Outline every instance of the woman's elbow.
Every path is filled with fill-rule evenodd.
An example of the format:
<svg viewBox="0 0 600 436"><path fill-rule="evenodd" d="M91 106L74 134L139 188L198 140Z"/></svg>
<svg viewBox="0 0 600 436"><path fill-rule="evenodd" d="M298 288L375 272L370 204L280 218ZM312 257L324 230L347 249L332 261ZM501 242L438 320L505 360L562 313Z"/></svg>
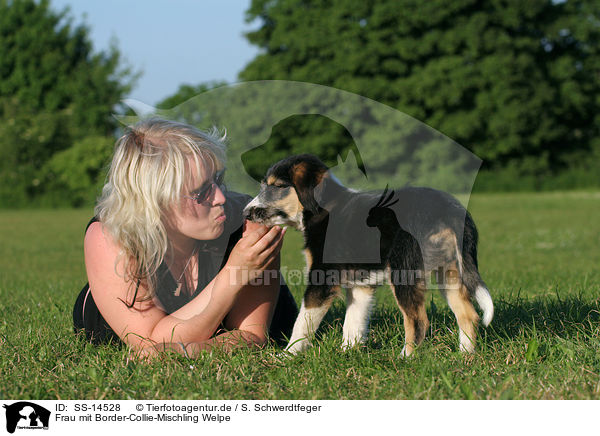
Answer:
<svg viewBox="0 0 600 436"><path fill-rule="evenodd" d="M268 344L269 340L266 334L262 332L258 332L242 331L243 338L248 345L252 347L262 348Z"/></svg>

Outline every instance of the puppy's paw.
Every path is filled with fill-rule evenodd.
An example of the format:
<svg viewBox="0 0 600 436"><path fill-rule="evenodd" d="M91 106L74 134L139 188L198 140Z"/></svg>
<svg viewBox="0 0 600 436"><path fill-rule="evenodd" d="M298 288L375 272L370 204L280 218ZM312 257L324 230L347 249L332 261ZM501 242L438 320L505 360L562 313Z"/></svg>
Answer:
<svg viewBox="0 0 600 436"><path fill-rule="evenodd" d="M285 351L288 355L296 355L300 353L305 351L310 345L310 342L305 338L301 339L299 339L295 341L291 341L286 348Z"/></svg>
<svg viewBox="0 0 600 436"><path fill-rule="evenodd" d="M475 351L475 340L470 337L461 330L459 330L459 351L463 353L474 353Z"/></svg>
<svg viewBox="0 0 600 436"><path fill-rule="evenodd" d="M282 363L291 360L294 356L294 355L284 350L285 351L278 352L273 354L273 357L278 361Z"/></svg>
<svg viewBox="0 0 600 436"><path fill-rule="evenodd" d="M347 352L345 351L351 350L351 349L360 347L364 345L364 341L362 341L354 339L344 339L341 347L342 351Z"/></svg>
<svg viewBox="0 0 600 436"><path fill-rule="evenodd" d="M459 345L459 350L461 353L472 354L475 352L475 348L474 344L470 341L468 341L464 343L461 342Z"/></svg>
<svg viewBox="0 0 600 436"><path fill-rule="evenodd" d="M354 346L353 344L344 342L343 344L342 342L341 350L344 352L346 352L353 348Z"/></svg>
<svg viewBox="0 0 600 436"><path fill-rule="evenodd" d="M409 357L413 354L413 350L414 351L412 346L409 346L405 345L400 353L400 357L404 359L405 359Z"/></svg>

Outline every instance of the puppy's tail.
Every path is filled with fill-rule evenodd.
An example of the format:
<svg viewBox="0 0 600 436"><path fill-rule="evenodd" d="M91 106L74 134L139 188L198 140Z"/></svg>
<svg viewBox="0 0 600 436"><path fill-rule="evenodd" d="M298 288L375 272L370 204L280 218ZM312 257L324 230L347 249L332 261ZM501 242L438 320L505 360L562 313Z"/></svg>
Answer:
<svg viewBox="0 0 600 436"><path fill-rule="evenodd" d="M482 323L487 327L492 321L494 314L494 305L489 291L478 271L477 252L478 234L477 230L470 214L467 211L463 240L462 257L459 257L459 263L462 267L461 275L464 284L483 312Z"/></svg>
<svg viewBox="0 0 600 436"><path fill-rule="evenodd" d="M494 315L494 305L489 291L486 285L473 262L468 259L469 256L465 256L462 263L463 271L462 277L463 283L468 290L471 296L471 298L475 300L483 312L482 323L486 328L491 322Z"/></svg>
<svg viewBox="0 0 600 436"><path fill-rule="evenodd" d="M477 303L483 312L482 323L486 328L491 322L494 315L494 306L492 298L486 285L473 262L468 259L469 256L464 256L462 264L463 271L462 275L462 279L471 296Z"/></svg>
<svg viewBox="0 0 600 436"><path fill-rule="evenodd" d="M493 318L494 312L494 308L493 301L490 294L488 289L483 285L481 285L476 288L475 293L475 299L482 310L483 314L482 323L486 327L490 324Z"/></svg>

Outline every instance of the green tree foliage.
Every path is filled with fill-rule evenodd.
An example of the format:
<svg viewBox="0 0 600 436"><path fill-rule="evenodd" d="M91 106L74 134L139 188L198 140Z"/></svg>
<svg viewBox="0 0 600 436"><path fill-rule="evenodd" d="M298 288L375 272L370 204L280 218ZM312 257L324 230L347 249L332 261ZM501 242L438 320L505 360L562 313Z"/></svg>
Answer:
<svg viewBox="0 0 600 436"><path fill-rule="evenodd" d="M256 180L261 180L269 167L276 162L291 154L311 153L317 155L325 162L331 166L336 165L338 154L345 158L349 150L356 149L356 146L345 128L338 123L319 115L290 116L273 126L268 141L253 150L246 152L241 152L245 171ZM208 82L194 86L186 84L180 86L176 93L158 103L157 108L162 109L174 109L169 115L210 130L211 124L204 124L197 116L207 109L199 106L190 100L199 95L223 86L227 86L227 82ZM221 126L227 131L235 132L238 122L229 126ZM232 101L239 100L242 92L236 92ZM237 104L227 109L234 112L240 108ZM233 118L237 121L248 117L243 114ZM230 147L236 148L236 144L230 144ZM295 135L288 135L291 130ZM305 141L310 136L310 141Z"/></svg>
<svg viewBox="0 0 600 436"><path fill-rule="evenodd" d="M273 126L271 133L267 142L252 150L245 152L241 157L244 167L248 174L256 180L262 180L269 167L278 161L290 155L308 153L316 155L331 168L338 164L338 154L344 161L352 150L356 159L360 159L360 154L351 136L343 126L326 117L319 115L290 116ZM293 136L288 134L294 132Z"/></svg>
<svg viewBox="0 0 600 436"><path fill-rule="evenodd" d="M179 105L200 94L219 87L227 85L227 82L217 81L212 82L202 83L198 85L182 84L174 94L165 98L157 104L157 108L162 109L170 109Z"/></svg>
<svg viewBox="0 0 600 436"><path fill-rule="evenodd" d="M327 163L334 166L337 162L337 154L345 156L348 149L355 148L352 139L344 127L325 117L317 115L291 116L273 126L268 141L255 149L247 152L240 151L245 171L256 180L261 180L269 167L274 163L290 154L311 153L318 155ZM197 96L220 87L228 86L226 82L207 82L195 86L186 84L180 86L175 94L166 98L157 104L158 110L168 110L167 117L173 117L185 122L191 123L208 130L212 127L222 128L227 132L237 132L238 122L229 126L215 126L209 121L207 125L203 120L197 118L208 108L199 106L193 99ZM229 93L225 91L219 95L235 94L232 101L239 99L241 93ZM226 110L233 112L239 109L239 105L233 105ZM245 114L234 117L236 121L248 118ZM288 137L289 131L294 131L295 135ZM312 140L307 143L306 138L309 134ZM230 148L236 148L236 144L229 144ZM330 144L335 144L336 148L331 148Z"/></svg>
<svg viewBox="0 0 600 436"><path fill-rule="evenodd" d="M253 0L247 14L247 21L260 23L258 29L247 34L248 40L263 51L239 74L242 80L282 79L312 82L351 91L389 105L417 118L447 135L482 158L488 168L513 168L515 174L539 174L558 169L586 158L600 135L600 2L589 0L486 0L427 1L409 0ZM294 134L290 129L281 140Z"/></svg>
<svg viewBox="0 0 600 436"><path fill-rule="evenodd" d="M462 147L419 121L388 106L346 91L309 83L284 81L253 81L217 88L195 94L196 88L185 88L171 99L176 106L159 108L154 115L185 122L207 130L214 126L227 132L228 184L233 188L250 193L272 163L290 154L309 153L316 154L331 167L338 178L356 189L383 189L386 184L401 186L407 183L425 185L462 194L471 189L480 161ZM139 117L122 117L122 121L127 124L135 123Z"/></svg>
<svg viewBox="0 0 600 436"><path fill-rule="evenodd" d="M64 203L61 197L68 192L70 206L81 206L94 200L105 182L105 177L114 147L114 138L107 136L88 136L77 141L70 147L54 154L46 164L42 176L46 184L47 201L56 204Z"/></svg>
<svg viewBox="0 0 600 436"><path fill-rule="evenodd" d="M120 67L120 54L114 45L106 52L94 53L88 37L89 30L83 25L74 25L67 11L55 12L51 8L48 0L0 0L0 157L0 206L21 206L47 191L46 177L61 178L60 174L50 174L47 165L55 154L68 149L76 142L88 136L109 137L114 133L115 121L111 115L119 102L131 87L135 76L128 70ZM66 191L64 203L70 202Z"/></svg>

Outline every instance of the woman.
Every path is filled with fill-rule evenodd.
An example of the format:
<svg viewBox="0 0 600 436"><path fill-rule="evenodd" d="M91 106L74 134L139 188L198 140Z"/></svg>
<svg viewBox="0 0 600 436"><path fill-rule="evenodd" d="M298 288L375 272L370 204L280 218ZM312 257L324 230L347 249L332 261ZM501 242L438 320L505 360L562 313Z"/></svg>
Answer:
<svg viewBox="0 0 600 436"><path fill-rule="evenodd" d="M279 283L279 254L285 230L278 227L269 228L249 222L242 226L242 210L251 197L225 191L223 183L225 153L221 140L187 125L159 119L151 119L134 125L117 142L107 181L95 210L96 215L87 228L84 242L85 264L89 283L81 291L74 308L75 331L84 330L88 339L96 343L113 340L121 341L147 357L161 350L172 350L192 357L202 350L218 346L230 347L265 344L269 336L280 339L289 334L297 313L296 305L287 287Z"/></svg>

